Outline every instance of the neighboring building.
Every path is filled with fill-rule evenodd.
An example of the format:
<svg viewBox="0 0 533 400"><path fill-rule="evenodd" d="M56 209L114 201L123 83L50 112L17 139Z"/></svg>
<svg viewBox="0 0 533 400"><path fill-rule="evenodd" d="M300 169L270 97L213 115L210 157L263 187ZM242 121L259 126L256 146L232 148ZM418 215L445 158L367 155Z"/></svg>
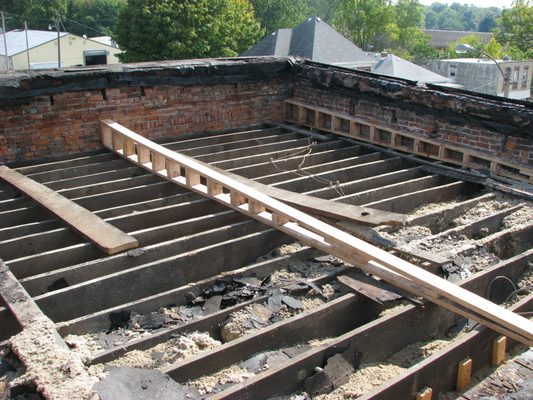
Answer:
<svg viewBox="0 0 533 400"><path fill-rule="evenodd" d="M116 42L109 36L99 36L97 37L93 37L89 38L90 40L105 44L115 48L118 48L118 46Z"/></svg>
<svg viewBox="0 0 533 400"><path fill-rule="evenodd" d="M425 67L434 72L440 74L453 80L453 82L461 85L467 90L491 95L504 96L505 85L503 76L495 62L491 60L468 58L459 58L461 59L433 60L426 62ZM509 90L509 98L521 100L529 98L531 95L530 91L533 68L533 60L525 61L498 61L499 65L505 74L510 77Z"/></svg>
<svg viewBox="0 0 533 400"><path fill-rule="evenodd" d="M318 17L314 16L309 18L297 26L291 29L280 29L268 35L253 47L241 54L243 56L294 56L306 58L313 61L339 66L355 69L369 70L376 59L374 54L365 52Z"/></svg>
<svg viewBox="0 0 533 400"><path fill-rule="evenodd" d="M372 67L371 72L372 72L382 75L386 75L419 82L444 85L448 86L453 85L452 79L442 76L392 54L382 53L381 57Z"/></svg>
<svg viewBox="0 0 533 400"><path fill-rule="evenodd" d="M6 33L8 62L10 70L54 68L58 67L58 33L53 31L23 30L14 30ZM117 56L119 49L107 44L65 32L60 32L61 67L64 67L119 63ZM0 71L5 71L5 56L4 37L0 34Z"/></svg>
<svg viewBox="0 0 533 400"><path fill-rule="evenodd" d="M440 30L432 29L422 29L422 32L432 37L428 45L437 49L442 49L446 48L451 44L465 37L473 34L480 37L484 43L488 43L491 39L493 35L492 33L483 32L463 31Z"/></svg>

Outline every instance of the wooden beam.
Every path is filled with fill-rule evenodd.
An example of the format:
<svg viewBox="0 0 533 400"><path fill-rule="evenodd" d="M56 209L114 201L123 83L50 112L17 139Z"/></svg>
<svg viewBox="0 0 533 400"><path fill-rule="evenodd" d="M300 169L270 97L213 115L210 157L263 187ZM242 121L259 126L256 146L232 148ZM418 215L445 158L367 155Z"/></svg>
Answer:
<svg viewBox="0 0 533 400"><path fill-rule="evenodd" d="M184 177L167 178L166 171L151 171L156 174L241 212L257 220L275 228L306 244L333 255L368 272L411 292L424 297L455 312L475 320L507 336L511 336L522 343L529 345L533 344L533 322L415 266L353 236L247 186L218 172L207 166L181 154L173 152L135 133L113 121L102 121L102 143L109 143L111 135L119 133L142 145L149 147L155 152L166 158L177 162L185 168L193 170L206 180L216 181L228 191L215 196L209 196L206 185L200 184L188 186ZM249 201L238 206L231 204L229 192L238 192ZM258 214L249 211L250 200L262 205L267 210ZM136 155L124 156L121 148L110 149L135 163ZM279 225L280 217L289 221ZM150 170L149 166L143 167Z"/></svg>
<svg viewBox="0 0 533 400"><path fill-rule="evenodd" d="M203 163L199 161L199 163L204 165L223 175L273 198L288 204L298 209L329 218L345 221L363 224L368 226L387 225L398 225L404 223L405 219L405 215L380 210L327 200L294 192L287 190L266 185L241 176Z"/></svg>
<svg viewBox="0 0 533 400"><path fill-rule="evenodd" d="M84 236L102 250L108 254L114 254L126 250L138 247L138 241L134 238L121 231L110 224L104 221L91 212L43 185L5 166L0 166L0 177L12 185L19 191L23 193L51 212L77 232ZM115 146L119 143L123 143L124 139L112 142Z"/></svg>
<svg viewBox="0 0 533 400"><path fill-rule="evenodd" d="M471 148L450 144L426 137L420 137L412 133L395 130L388 126L373 123L349 114L340 113L324 108L311 105L292 99L286 99L283 104L296 106L308 112L311 111L323 117L344 119L348 123L357 123L369 128L369 135L364 136L360 133L355 136L334 126L326 127L316 121L301 121L291 117L286 112L285 117L288 121L344 136L351 137L375 144L384 144L399 150L459 165L465 167L478 168L487 163L493 175L505 176L529 182L533 177L533 169L525 165L508 161L490 154L484 153ZM383 143L379 136L378 131L382 131L396 137L397 139L387 143ZM424 145L437 149L437 151L423 151ZM399 138L404 138L409 144L405 146Z"/></svg>

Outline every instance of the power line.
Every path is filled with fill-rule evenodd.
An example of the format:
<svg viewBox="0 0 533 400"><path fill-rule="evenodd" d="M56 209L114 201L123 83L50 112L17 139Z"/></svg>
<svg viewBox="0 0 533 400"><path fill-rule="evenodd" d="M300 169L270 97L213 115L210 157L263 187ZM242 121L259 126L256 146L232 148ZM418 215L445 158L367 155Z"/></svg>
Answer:
<svg viewBox="0 0 533 400"><path fill-rule="evenodd" d="M66 17L67 16L62 16L62 19L78 25L93 31L100 34L104 36L108 35L109 34L105 32L89 26L79 22ZM49 22L54 20L54 18L32 18L32 20L37 21L45 21ZM5 15L9 15L15 17L22 18L25 17L19 14L7 13L6 11ZM66 32L67 30L65 26L62 21L61 25L62 23L63 28L64 28Z"/></svg>
<svg viewBox="0 0 533 400"><path fill-rule="evenodd" d="M63 18L68 21L69 21L78 25L86 28L103 35L105 36L109 35L108 34L104 32L86 25L66 17Z"/></svg>

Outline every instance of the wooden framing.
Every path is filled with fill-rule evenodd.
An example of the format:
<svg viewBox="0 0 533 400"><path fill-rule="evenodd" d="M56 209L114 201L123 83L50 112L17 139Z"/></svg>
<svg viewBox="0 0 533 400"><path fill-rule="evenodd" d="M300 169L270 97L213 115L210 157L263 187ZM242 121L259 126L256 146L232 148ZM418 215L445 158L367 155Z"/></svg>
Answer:
<svg viewBox="0 0 533 400"><path fill-rule="evenodd" d="M130 249L138 247L138 241L134 238L108 223L103 220L88 210L82 207L51 189L5 166L0 166L0 177L40 205L45 208L93 243L99 248L108 254L113 254ZM124 148L126 153L132 153L131 143L118 136L114 140L123 140L120 144Z"/></svg>
<svg viewBox="0 0 533 400"><path fill-rule="evenodd" d="M286 121L359 140L422 156L466 167L477 169L481 168L490 170L492 174L513 178L533 183L533 169L497 158L488 154L439 141L420 137L410 133L397 131L385 126L373 124L363 119L329 110L324 108L306 104L296 100L290 99L284 101L284 117ZM307 119L308 114L320 115L320 118Z"/></svg>
<svg viewBox="0 0 533 400"><path fill-rule="evenodd" d="M533 344L533 322L415 266L357 238L234 180L193 159L167 149L110 120L105 120L101 122L102 143L109 149L140 166L166 179L212 199L279 230L306 244L333 255L416 295L424 297L455 312L479 322L505 335L528 345ZM175 171L179 165L180 175L169 178L167 169L155 170L153 161L139 162L139 154L149 152L151 161L156 157L164 158L164 166L173 165ZM131 148L131 144L125 145L128 141L133 143L137 153L128 156L124 154L124 147ZM232 193L237 193L245 201L237 205L232 203ZM215 195L209 188L218 187Z"/></svg>
<svg viewBox="0 0 533 400"><path fill-rule="evenodd" d="M471 380L472 368L472 358L468 357L463 360L458 364L457 380L457 384L456 391L464 391L466 387L470 384Z"/></svg>

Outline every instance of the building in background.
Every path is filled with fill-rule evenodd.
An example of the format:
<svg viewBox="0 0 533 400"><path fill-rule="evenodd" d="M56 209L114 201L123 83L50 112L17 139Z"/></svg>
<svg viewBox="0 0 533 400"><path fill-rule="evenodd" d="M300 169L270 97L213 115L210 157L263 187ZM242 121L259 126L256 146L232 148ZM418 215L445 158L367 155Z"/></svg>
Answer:
<svg viewBox="0 0 533 400"><path fill-rule="evenodd" d="M452 79L454 83L461 85L466 90L487 94L499 96L504 96L505 90L505 80L498 66L500 66L504 74L509 77L509 92L508 97L513 99L524 100L531 97L531 82L533 70L533 60L521 61L498 61L498 65L491 60L471 58L460 58L458 59L434 60L427 61L424 66L431 71Z"/></svg>
<svg viewBox="0 0 533 400"><path fill-rule="evenodd" d="M291 29L280 29L268 35L253 47L241 54L243 56L296 56L322 63L355 69L370 71L372 65L377 59L374 54L365 52L318 17L314 16L307 19L297 26Z"/></svg>
<svg viewBox="0 0 533 400"><path fill-rule="evenodd" d="M9 70L41 69L58 67L58 33L53 31L25 30L14 30L6 33L8 65ZM61 67L81 66L119 63L117 55L121 50L109 44L61 31L59 35ZM6 71L6 54L3 35L0 35L0 71Z"/></svg>
<svg viewBox="0 0 533 400"><path fill-rule="evenodd" d="M462 31L445 30L429 29L422 29L422 33L423 32L431 37L429 44L432 48L441 49L447 48L451 44L456 42L461 39L470 35L474 35L479 36L482 40L484 44L488 43L491 39L494 33L484 32Z"/></svg>

